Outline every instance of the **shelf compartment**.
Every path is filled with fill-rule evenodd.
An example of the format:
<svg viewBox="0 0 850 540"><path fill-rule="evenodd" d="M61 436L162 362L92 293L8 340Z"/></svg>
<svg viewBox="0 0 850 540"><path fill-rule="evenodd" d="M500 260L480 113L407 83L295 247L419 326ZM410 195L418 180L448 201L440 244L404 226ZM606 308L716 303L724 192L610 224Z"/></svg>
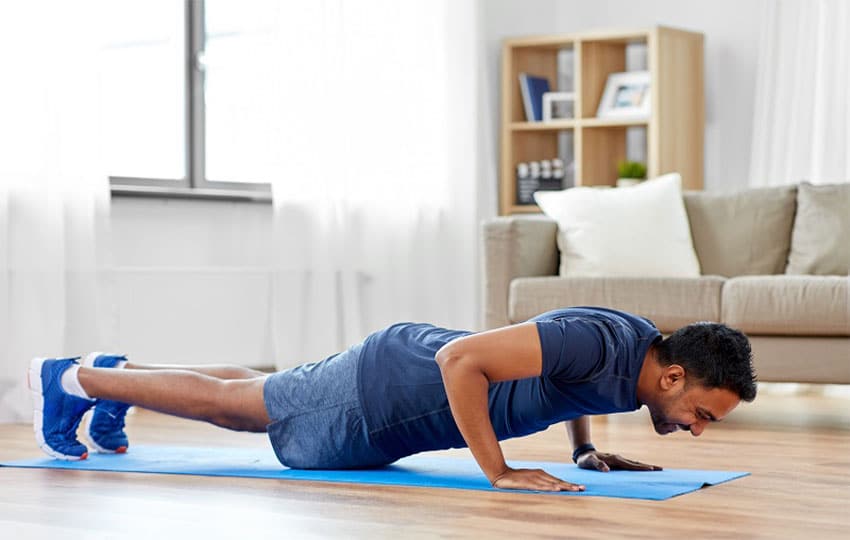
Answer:
<svg viewBox="0 0 850 540"><path fill-rule="evenodd" d="M581 160L582 165L579 182L584 186L614 186L618 177L617 163L627 158L627 126L605 126L582 129Z"/></svg>
<svg viewBox="0 0 850 540"><path fill-rule="evenodd" d="M564 161L565 174L561 184L562 188L575 185L575 173L572 168L575 157L574 129L559 129L557 130L517 131L512 134L512 149L510 161L506 161L504 153L502 165L504 171L510 171L512 180L502 184L501 198L507 206L514 208L512 212L517 211L516 208L526 208L520 211L540 212L536 205L519 202L516 174L518 164L559 158Z"/></svg>
<svg viewBox="0 0 850 540"><path fill-rule="evenodd" d="M581 41L581 63L582 69L581 94L583 98L580 114L580 118L587 119L595 119L597 111L610 74L631 71L649 70L648 60L649 32L642 35L631 34L620 37L588 39ZM644 52L635 56L635 51L629 51L634 45Z"/></svg>
<svg viewBox="0 0 850 540"><path fill-rule="evenodd" d="M552 48L541 49L531 48L522 48L510 49L506 48L504 53L509 59L507 70L508 76L503 87L503 92L510 94L510 101L511 105L508 114L512 123L521 123L526 121L526 117L519 82L519 73L525 73L535 76L547 78L550 85L554 85L557 78L557 59L558 49Z"/></svg>
<svg viewBox="0 0 850 540"><path fill-rule="evenodd" d="M557 132L551 132L545 131L541 132L533 131L528 131L515 134L514 139L514 146L513 159L511 165L512 169L515 169L516 165L521 162L538 161L544 159L550 159L558 156L558 141Z"/></svg>

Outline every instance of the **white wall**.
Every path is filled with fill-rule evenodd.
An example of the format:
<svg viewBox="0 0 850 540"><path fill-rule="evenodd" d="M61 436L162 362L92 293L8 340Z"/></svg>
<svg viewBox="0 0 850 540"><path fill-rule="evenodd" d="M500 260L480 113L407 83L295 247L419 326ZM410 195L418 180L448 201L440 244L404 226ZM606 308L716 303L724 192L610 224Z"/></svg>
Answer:
<svg viewBox="0 0 850 540"><path fill-rule="evenodd" d="M508 0L481 0L480 5L487 75L484 90L492 89L496 97L487 99L493 105L488 109L494 125L498 126L498 97L501 48L501 40L511 36L552 33L568 33L592 29L617 28L639 28L657 25L671 26L701 32L705 35L706 126L705 133L705 190L728 190L746 188L748 181L756 68L761 17L767 0L717 0L707 1L685 0L538 0L530 1ZM484 146L497 145L498 132L493 131ZM495 168L496 164L484 164L485 170Z"/></svg>
<svg viewBox="0 0 850 540"><path fill-rule="evenodd" d="M114 293L117 300L117 350L139 361L153 363L230 363L253 366L269 366L273 364L269 319L272 224L272 209L270 204L214 201L201 201L114 197L111 208Z"/></svg>

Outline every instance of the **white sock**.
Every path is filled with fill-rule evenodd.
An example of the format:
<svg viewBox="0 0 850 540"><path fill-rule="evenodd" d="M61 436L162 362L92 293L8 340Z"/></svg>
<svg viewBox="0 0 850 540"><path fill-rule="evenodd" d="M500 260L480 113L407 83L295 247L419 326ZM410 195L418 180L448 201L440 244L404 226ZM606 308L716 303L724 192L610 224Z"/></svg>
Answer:
<svg viewBox="0 0 850 540"><path fill-rule="evenodd" d="M79 365L73 365L62 373L60 381L62 388L66 393L88 400L93 400L86 392L81 385L78 377Z"/></svg>

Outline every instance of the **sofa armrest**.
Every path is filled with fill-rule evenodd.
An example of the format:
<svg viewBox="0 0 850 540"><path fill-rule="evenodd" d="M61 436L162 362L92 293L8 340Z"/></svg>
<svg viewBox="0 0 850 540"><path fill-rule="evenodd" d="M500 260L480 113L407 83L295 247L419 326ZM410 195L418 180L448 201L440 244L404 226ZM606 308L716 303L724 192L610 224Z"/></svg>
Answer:
<svg viewBox="0 0 850 540"><path fill-rule="evenodd" d="M519 277L558 275L557 225L555 221L543 216L509 216L489 219L482 224L483 252L483 278L484 324L486 329L500 327L510 324L508 313L509 288L512 280Z"/></svg>

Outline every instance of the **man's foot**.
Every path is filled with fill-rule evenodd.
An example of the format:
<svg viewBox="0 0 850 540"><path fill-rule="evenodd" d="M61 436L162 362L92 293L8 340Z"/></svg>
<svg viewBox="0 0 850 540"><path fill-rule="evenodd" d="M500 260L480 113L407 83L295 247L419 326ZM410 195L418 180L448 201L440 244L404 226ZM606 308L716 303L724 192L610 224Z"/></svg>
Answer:
<svg viewBox="0 0 850 540"><path fill-rule="evenodd" d="M84 413L94 405L94 400L89 400L66 393L62 387L61 376L69 368L77 364L75 358L54 359L36 358L31 361L28 377L29 387L33 395L34 411L34 428L36 439L41 449L54 458L66 460L81 460L87 458L88 448L79 442L76 435L77 429Z"/></svg>
<svg viewBox="0 0 850 540"><path fill-rule="evenodd" d="M87 436L93 448L99 453L125 453L129 445L127 436L124 430L126 414L131 405L115 401L105 400L98 400L95 407L87 428ZM107 368L113 368L127 361L126 356L95 352L87 355L83 362L84 367Z"/></svg>

